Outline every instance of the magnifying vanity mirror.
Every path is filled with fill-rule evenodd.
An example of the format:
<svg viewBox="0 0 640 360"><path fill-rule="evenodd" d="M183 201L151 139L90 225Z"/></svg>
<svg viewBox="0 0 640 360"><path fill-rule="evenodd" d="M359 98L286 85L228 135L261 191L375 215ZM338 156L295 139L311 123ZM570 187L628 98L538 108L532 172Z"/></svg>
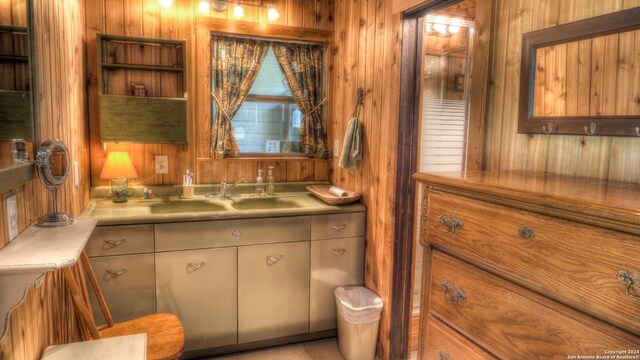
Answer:
<svg viewBox="0 0 640 360"><path fill-rule="evenodd" d="M73 219L66 214L58 212L57 201L57 190L64 182L68 176L70 165L70 158L68 149L62 141L58 140L47 140L41 144L37 152L36 159L36 163L39 177L44 186L53 193L53 212L49 213L38 219L36 223L41 226L61 226L73 224Z"/></svg>

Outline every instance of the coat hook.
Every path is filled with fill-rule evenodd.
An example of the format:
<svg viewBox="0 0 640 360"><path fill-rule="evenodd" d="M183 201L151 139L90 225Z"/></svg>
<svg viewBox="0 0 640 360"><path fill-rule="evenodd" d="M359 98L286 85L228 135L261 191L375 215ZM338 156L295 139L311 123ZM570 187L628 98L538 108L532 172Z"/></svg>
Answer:
<svg viewBox="0 0 640 360"><path fill-rule="evenodd" d="M586 125L584 128L585 133L590 136L595 134L597 128L597 124L595 122L591 122L588 128Z"/></svg>
<svg viewBox="0 0 640 360"><path fill-rule="evenodd" d="M357 92L357 98L358 104L363 104L365 93L363 87L358 87Z"/></svg>
<svg viewBox="0 0 640 360"><path fill-rule="evenodd" d="M635 127L635 131L637 136L640 137L640 127Z"/></svg>
<svg viewBox="0 0 640 360"><path fill-rule="evenodd" d="M550 122L549 121L548 125L543 125L542 128L544 133L548 135L554 133L554 124Z"/></svg>

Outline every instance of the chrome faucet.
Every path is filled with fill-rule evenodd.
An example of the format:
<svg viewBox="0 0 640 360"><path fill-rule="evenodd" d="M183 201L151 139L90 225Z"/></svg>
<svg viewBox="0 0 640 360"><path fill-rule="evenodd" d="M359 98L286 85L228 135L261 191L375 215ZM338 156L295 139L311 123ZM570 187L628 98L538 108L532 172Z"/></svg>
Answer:
<svg viewBox="0 0 640 360"><path fill-rule="evenodd" d="M205 197L208 198L216 198L227 199L233 197L238 197L242 195L229 193L230 190L240 183L247 183L247 177L243 177L238 180L229 186L226 179L222 180L219 186L219 194L206 194Z"/></svg>

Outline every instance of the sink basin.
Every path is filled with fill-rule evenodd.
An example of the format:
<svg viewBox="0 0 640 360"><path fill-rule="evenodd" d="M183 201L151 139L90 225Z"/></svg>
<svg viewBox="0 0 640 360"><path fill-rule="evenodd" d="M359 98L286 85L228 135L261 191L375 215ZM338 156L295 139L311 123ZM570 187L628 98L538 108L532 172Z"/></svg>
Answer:
<svg viewBox="0 0 640 360"><path fill-rule="evenodd" d="M240 210L259 210L278 209L295 208L299 208L304 206L293 200L281 198L263 197L258 197L254 198L245 198L234 201L232 205L235 209Z"/></svg>
<svg viewBox="0 0 640 360"><path fill-rule="evenodd" d="M182 200L180 201L171 201L163 203L153 204L150 207L151 213L156 214L182 213L191 212L201 212L222 211L227 210L224 205L215 203L210 201L201 200L189 201Z"/></svg>

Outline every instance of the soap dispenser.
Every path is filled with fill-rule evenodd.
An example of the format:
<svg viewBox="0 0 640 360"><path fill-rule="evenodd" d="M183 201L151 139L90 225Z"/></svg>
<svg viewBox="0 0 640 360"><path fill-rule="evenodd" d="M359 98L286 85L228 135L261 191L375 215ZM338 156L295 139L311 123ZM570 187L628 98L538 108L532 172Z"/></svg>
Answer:
<svg viewBox="0 0 640 360"><path fill-rule="evenodd" d="M256 180L256 184L254 192L255 197L256 196L264 196L265 192L265 188L264 181L262 174L263 174L263 170L259 169L258 174Z"/></svg>
<svg viewBox="0 0 640 360"><path fill-rule="evenodd" d="M266 194L271 196L275 194L275 186L273 172L274 167L273 166L269 166L268 174L266 179L267 183L266 188Z"/></svg>

